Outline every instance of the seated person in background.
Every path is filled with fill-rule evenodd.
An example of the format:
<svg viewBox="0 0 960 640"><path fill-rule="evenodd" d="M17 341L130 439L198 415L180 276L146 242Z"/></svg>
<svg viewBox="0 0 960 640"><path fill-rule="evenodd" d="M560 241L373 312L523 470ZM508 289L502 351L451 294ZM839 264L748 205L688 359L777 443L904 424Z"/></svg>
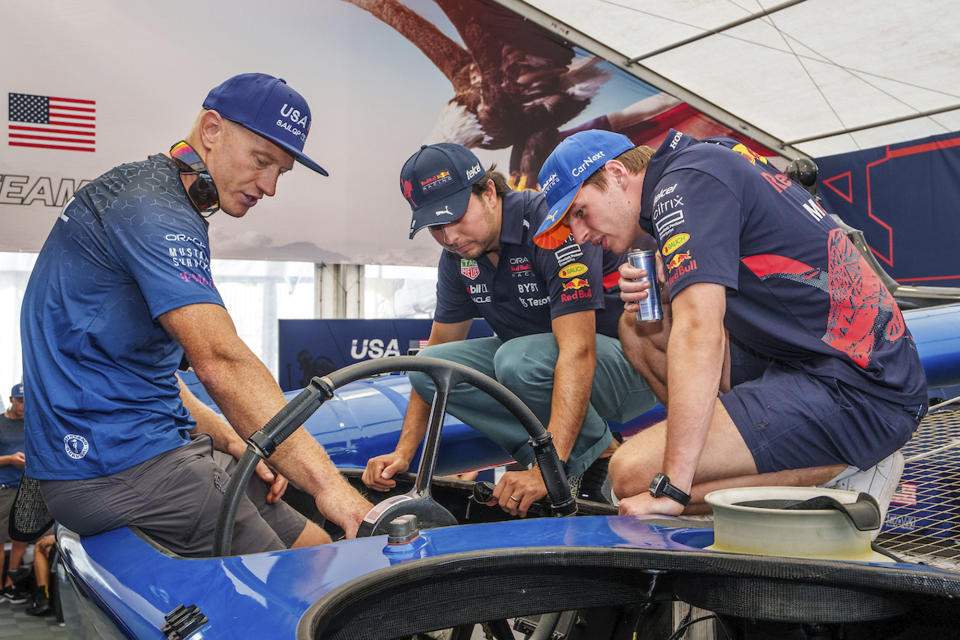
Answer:
<svg viewBox="0 0 960 640"><path fill-rule="evenodd" d="M251 435L287 404L269 370L242 341L212 279L207 217L221 208L231 217L241 218L264 197L275 195L280 175L294 168L294 160L324 175L326 171L302 153L311 117L306 100L281 79L257 73L234 76L210 91L187 136L164 153L118 166L78 190L57 219L38 257L24 295L21 319L25 384L27 474L37 480L50 513L58 522L84 536L124 526L137 526L176 554L199 556L212 554L213 534L227 476L213 449L231 451L231 439L222 437L223 421L208 419L190 394L184 393L175 372L183 354L240 439ZM275 451L270 464L313 497L319 511L352 537L372 505L351 488L310 434L299 428ZM239 506L233 544L235 553L249 553L328 542L327 534L284 503L256 504L244 499ZM190 438L191 431L209 434Z"/></svg>
<svg viewBox="0 0 960 640"><path fill-rule="evenodd" d="M0 602L8 602L18 604L26 601L27 595L11 580L10 573L18 568L27 549L28 543L10 539L8 521L11 508L14 502L25 464L24 446L24 384L18 383L12 387L10 398L10 406L0 417L0 544L11 542L11 547L3 576L2 587L0 591Z"/></svg>
<svg viewBox="0 0 960 640"><path fill-rule="evenodd" d="M582 493L597 501L606 472L606 458L589 470L592 463L612 450L612 436L603 418L624 422L645 412L657 402L644 380L626 360L615 332L620 310L615 283L622 255L594 246L579 246L571 240L545 251L534 246L532 235L548 211L540 193L510 191L502 174L484 170L474 154L460 145L442 143L420 148L405 164L401 173L401 190L413 210L410 237L425 226L443 248L438 267L437 306L427 347L420 354L461 363L494 378L516 394L546 426L571 479L583 475ZM453 390L446 410L499 444L520 463L527 465L535 460L526 432L511 414L479 390L461 385ZM396 451L370 459L362 480L373 489L386 490L394 486L393 475L406 470L425 432L433 384L425 374L410 373L413 390ZM538 469L506 472L493 495L507 513L524 515L533 502L547 495ZM497 337L465 340L473 317L486 318Z"/></svg>
<svg viewBox="0 0 960 640"><path fill-rule="evenodd" d="M42 537L34 544L33 569L36 588L31 604L25 610L26 615L41 616L48 614L52 609L50 587L51 572L50 555L55 545L55 537L52 533Z"/></svg>
<svg viewBox="0 0 960 640"><path fill-rule="evenodd" d="M917 350L896 303L844 234L808 193L740 143L729 139L698 140L673 130L658 150L634 146L627 137L608 132L584 131L564 140L553 152L539 173L551 214L538 230L537 243L550 248L572 233L576 240L625 251L647 232L656 238L669 287L673 320L653 328L636 323L634 313L649 284L635 280L643 273L627 264L620 268L622 297L627 302L619 333L628 357L639 368L661 368L656 378L666 381L667 420L640 433L622 445L610 463L610 477L623 514L675 514L705 510L704 495L714 489L753 485L821 485L870 492L880 504L883 518L904 466L900 451L927 410L926 383ZM759 363L759 377L731 382L729 358ZM588 157L604 160L581 170Z"/></svg>

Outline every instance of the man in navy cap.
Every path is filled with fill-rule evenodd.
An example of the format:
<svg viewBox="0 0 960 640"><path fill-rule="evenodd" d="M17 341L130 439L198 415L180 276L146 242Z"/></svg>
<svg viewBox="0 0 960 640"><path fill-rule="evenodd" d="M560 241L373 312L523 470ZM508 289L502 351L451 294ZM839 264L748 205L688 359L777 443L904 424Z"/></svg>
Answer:
<svg viewBox="0 0 960 640"><path fill-rule="evenodd" d="M163 154L116 167L79 190L60 215L40 253L25 294L21 320L27 400L27 474L37 479L52 516L83 535L135 524L176 553L201 556L212 552L212 534L226 481L225 460L242 454L245 439L285 405L284 397L266 367L241 340L212 280L206 217L221 208L228 215L241 218L265 196L274 196L279 176L293 168L294 160L324 175L326 171L302 152L312 119L307 102L282 79L255 72L232 77L209 92L188 136ZM345 482L317 443L301 429L280 446L270 463L315 499L319 511L353 536L371 505ZM245 553L330 541L327 535L279 499L287 481L262 465L260 475L269 484L254 481L239 509L233 551ZM184 353L229 424L195 398L179 380L175 371Z"/></svg>
<svg viewBox="0 0 960 640"><path fill-rule="evenodd" d="M586 130L568 138L552 152L539 174L551 212L537 231L537 244L550 248L572 233L577 240L624 251L647 233L656 238L671 303L660 333L652 334L634 321L637 301L646 297L647 283L635 281L644 273L624 264L620 284L626 305L619 332L628 356L637 367L657 369L658 392L669 399L667 420L636 435L617 450L609 469L622 514L679 513L686 507L703 510L705 493L716 488L757 485L820 485L866 492L877 498L883 518L904 466L901 449L926 411L925 378L914 341L892 296L843 232L804 189L736 140L724 138L701 141L672 130L658 150L636 146L621 134Z"/></svg>
<svg viewBox="0 0 960 640"><path fill-rule="evenodd" d="M570 239L547 251L533 245L533 234L548 211L540 193L510 191L502 174L484 170L474 154L458 144L442 143L420 148L405 164L401 172L401 190L413 212L409 237L425 227L443 248L438 267L437 306L428 346L421 354L462 363L500 381L523 400L548 429L569 477L578 478L603 454L612 451L612 436L603 418L624 422L642 414L657 402L643 378L626 362L615 332L620 312L616 284L621 255L590 246L581 247ZM511 414L477 390L460 385L450 395L448 411L499 444L519 462L528 465L535 458L526 433ZM406 470L426 430L428 407L424 399L433 397L433 384L424 374L410 374L413 389L397 450L370 460L362 479L373 489L386 490L394 485L393 474ZM547 492L537 468L505 473L493 495L505 511L522 515ZM496 333L496 337L465 340L473 317L484 317ZM595 500L606 472L606 458L593 479L596 486L583 488Z"/></svg>
<svg viewBox="0 0 960 640"><path fill-rule="evenodd" d="M0 543L10 542L8 522L11 508L14 502L25 464L24 443L24 384L18 383L12 387L10 394L10 406L0 417ZM12 540L9 561L3 574L0 602L21 603L26 602L27 595L16 586L11 579L9 571L18 568L28 546L26 542Z"/></svg>

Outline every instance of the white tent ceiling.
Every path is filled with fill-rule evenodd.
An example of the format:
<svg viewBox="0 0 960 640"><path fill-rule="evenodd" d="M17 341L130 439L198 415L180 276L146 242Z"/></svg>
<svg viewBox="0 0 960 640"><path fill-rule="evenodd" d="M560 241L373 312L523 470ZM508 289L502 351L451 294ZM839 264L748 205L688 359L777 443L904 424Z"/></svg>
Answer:
<svg viewBox="0 0 960 640"><path fill-rule="evenodd" d="M0 251L38 251L58 213L77 187L118 163L166 149L184 134L210 87L232 74L256 69L285 77L311 101L315 123L306 150L332 173L328 180L301 169L284 178L278 199L266 198L242 222L221 214L210 227L215 257L342 263L435 264L439 248L426 233L408 241L409 209L397 186L399 167L421 143L437 141L438 124L452 118L467 134L476 135L471 115L456 105L476 105L475 85L458 76L482 59L494 86L512 72L513 48L541 51L546 40L538 29L520 29L513 15L476 0L281 0L273 4L250 0L171 0L149 3L91 0L81 3L8 0L3 5L5 37L0 39L0 59L11 61L0 75L0 96L61 96L95 103L95 149L20 144L24 123L8 109L7 144L0 143ZM498 91L490 95L495 135L511 134L475 150L485 166L509 167L536 133L551 135L644 102L655 87L789 158L802 154L817 157L960 130L960 6L953 0L696 0L494 0L561 39L597 55L648 84L615 73L599 84L588 104L565 122L543 117L542 130L512 126L527 103L509 97L539 91L537 75L520 73L506 94L510 109L497 110ZM220 37L197 65L197 43L209 42L211 26L226 34L257 32L249 37ZM878 127L868 125L902 118L901 122ZM437 51L453 52L450 65Z"/></svg>
<svg viewBox="0 0 960 640"><path fill-rule="evenodd" d="M774 2L758 0L496 0L572 42L606 59L790 157L796 155L823 156L960 130L960 5L951 0L795 0Z"/></svg>

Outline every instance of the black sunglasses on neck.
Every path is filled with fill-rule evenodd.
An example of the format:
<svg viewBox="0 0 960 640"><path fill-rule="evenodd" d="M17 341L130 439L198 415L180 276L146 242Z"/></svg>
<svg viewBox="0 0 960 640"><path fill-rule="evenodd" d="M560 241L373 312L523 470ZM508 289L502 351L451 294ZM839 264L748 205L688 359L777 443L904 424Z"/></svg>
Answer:
<svg viewBox="0 0 960 640"><path fill-rule="evenodd" d="M219 210L219 195L213 179L200 156L186 141L181 141L170 147L170 154L177 165L181 174L196 175L197 179L193 182L187 190L188 197L195 210L205 218Z"/></svg>

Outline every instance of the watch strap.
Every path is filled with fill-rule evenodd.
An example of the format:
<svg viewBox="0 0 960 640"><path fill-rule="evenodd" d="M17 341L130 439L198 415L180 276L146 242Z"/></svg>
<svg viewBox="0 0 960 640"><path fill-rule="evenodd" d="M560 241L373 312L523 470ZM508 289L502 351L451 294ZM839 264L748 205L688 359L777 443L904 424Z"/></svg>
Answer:
<svg viewBox="0 0 960 640"><path fill-rule="evenodd" d="M690 502L691 496L674 485L670 483L669 477L662 473L658 473L654 478L650 488L651 495L655 498L666 497L684 506Z"/></svg>

